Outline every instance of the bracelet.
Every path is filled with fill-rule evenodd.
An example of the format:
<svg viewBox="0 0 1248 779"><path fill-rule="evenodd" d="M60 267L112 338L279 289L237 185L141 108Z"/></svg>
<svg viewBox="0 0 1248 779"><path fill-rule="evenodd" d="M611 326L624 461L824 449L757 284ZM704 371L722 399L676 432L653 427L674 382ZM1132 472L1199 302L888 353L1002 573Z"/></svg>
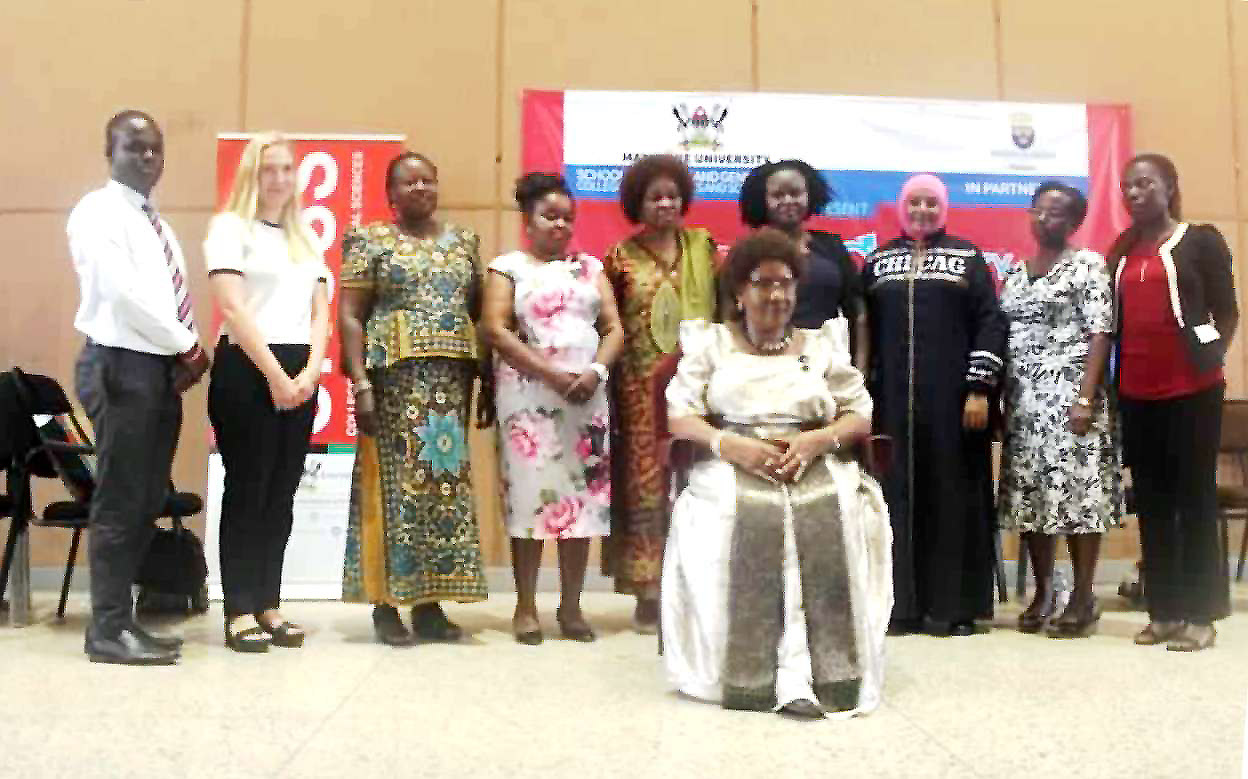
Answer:
<svg viewBox="0 0 1248 779"><path fill-rule="evenodd" d="M726 431L720 430L713 435L710 441L710 448L713 454L718 458L722 459L721 444L726 435Z"/></svg>
<svg viewBox="0 0 1248 779"><path fill-rule="evenodd" d="M599 377L601 382L604 383L608 380L608 369L601 363L595 362L590 364L589 368L595 372Z"/></svg>
<svg viewBox="0 0 1248 779"><path fill-rule="evenodd" d="M1092 400L1086 397L1079 396L1074 401L1075 405L1090 409L1092 406Z"/></svg>

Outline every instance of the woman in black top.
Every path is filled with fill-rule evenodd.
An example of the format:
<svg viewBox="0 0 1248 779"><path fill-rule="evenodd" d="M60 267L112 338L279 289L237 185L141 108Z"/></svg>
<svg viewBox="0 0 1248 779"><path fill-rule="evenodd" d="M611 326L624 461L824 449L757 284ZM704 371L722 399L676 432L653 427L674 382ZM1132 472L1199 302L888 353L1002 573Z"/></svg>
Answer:
<svg viewBox="0 0 1248 779"><path fill-rule="evenodd" d="M820 213L831 199L828 185L815 169L801 160L783 160L764 164L752 170L743 182L739 202L743 222L751 228L769 226L782 231L795 240L806 255L807 270L798 287L792 323L797 328L819 329L826 320L845 315L850 325L851 342L866 338L866 320L862 305L859 272L839 235L805 228L805 223L812 215Z"/></svg>

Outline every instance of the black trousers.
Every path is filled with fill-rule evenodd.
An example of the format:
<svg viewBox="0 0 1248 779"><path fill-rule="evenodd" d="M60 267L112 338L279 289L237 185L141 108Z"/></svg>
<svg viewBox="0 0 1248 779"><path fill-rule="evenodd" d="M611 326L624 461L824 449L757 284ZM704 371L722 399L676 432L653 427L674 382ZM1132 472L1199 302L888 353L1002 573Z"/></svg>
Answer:
<svg viewBox="0 0 1248 779"><path fill-rule="evenodd" d="M293 498L303 473L315 412L315 399L287 412L275 410L265 378L240 347L222 339L215 353L208 395L208 410L225 471L219 534L219 551L225 614L230 617L278 608L284 557L293 522ZM274 344L269 347L287 374L294 377L306 366L310 350L307 345Z"/></svg>
<svg viewBox="0 0 1248 779"><path fill-rule="evenodd" d="M1161 621L1184 621L1205 624L1230 615L1230 594L1226 552L1217 514L1216 473L1225 385L1221 384L1193 395L1154 401L1120 399L1126 464L1130 467L1140 523L1144 585L1151 619Z"/></svg>
<svg viewBox="0 0 1248 779"><path fill-rule="evenodd" d="M89 555L92 616L88 631L99 637L113 638L133 620L132 586L171 488L171 468L182 421L181 399L173 386L174 358L87 343L77 362L75 376L76 392L94 428L96 440L96 488L92 497L89 521Z"/></svg>

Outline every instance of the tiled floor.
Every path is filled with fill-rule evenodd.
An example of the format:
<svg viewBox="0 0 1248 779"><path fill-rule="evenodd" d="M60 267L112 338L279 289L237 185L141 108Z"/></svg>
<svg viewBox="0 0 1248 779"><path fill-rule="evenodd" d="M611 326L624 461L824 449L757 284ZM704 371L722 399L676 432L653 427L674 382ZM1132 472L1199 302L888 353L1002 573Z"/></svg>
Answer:
<svg viewBox="0 0 1248 779"><path fill-rule="evenodd" d="M183 662L169 669L90 665L81 652L85 605L78 599L63 625L49 617L26 629L0 628L0 775L19 777L269 777L548 776L613 777L1158 776L1231 777L1241 771L1248 675L1248 613L1221 622L1217 649L1188 656L1133 645L1129 637L1145 622L1142 613L1119 611L1111 592L1099 635L1079 642L1021 635L1010 628L1017 608L1003 607L993 633L959 640L917 636L891 639L885 703L874 715L846 722L801 722L770 714L731 712L673 695L665 686L653 640L628 631L631 601L604 592L586 595L586 609L602 638L593 646L549 639L540 648L516 645L508 632L513 598L504 592L479 605L448 607L448 613L472 633L462 644L393 649L373 643L368 608L334 603L291 603L286 612L311 630L306 648L242 657L222 647L220 612L165 627L187 638ZM53 596L40 593L35 604L41 616L52 614ZM553 596L543 596L548 638L553 632ZM1242 611L1248 587L1237 596Z"/></svg>

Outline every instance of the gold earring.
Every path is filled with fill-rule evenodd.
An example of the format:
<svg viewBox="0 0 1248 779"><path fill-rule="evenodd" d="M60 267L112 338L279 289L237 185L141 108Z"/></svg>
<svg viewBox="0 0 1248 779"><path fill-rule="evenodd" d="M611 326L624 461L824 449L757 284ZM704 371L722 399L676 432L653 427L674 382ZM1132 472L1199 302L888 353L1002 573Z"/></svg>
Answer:
<svg viewBox="0 0 1248 779"><path fill-rule="evenodd" d="M738 311L743 311L743 305L740 299L736 299L736 307Z"/></svg>

